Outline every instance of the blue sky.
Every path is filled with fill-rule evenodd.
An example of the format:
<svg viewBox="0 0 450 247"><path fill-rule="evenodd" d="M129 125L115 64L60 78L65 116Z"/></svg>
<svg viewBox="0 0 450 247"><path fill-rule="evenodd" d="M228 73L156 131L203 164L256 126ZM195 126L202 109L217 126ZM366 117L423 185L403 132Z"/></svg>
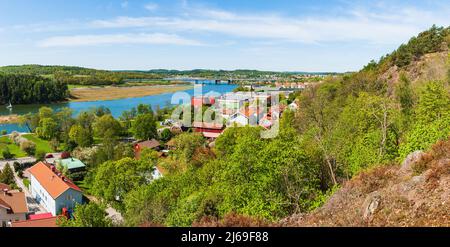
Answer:
<svg viewBox="0 0 450 247"><path fill-rule="evenodd" d="M352 1L246 0L175 0L171 1L145 0L82 0L72 1L50 0L0 0L0 65L27 64L43 64L72 65L103 69L139 69L143 70L163 68L172 69L253 69L287 71L335 71L340 72L357 70L370 61L390 52L413 36L435 24L443 26L450 26L450 1Z"/></svg>

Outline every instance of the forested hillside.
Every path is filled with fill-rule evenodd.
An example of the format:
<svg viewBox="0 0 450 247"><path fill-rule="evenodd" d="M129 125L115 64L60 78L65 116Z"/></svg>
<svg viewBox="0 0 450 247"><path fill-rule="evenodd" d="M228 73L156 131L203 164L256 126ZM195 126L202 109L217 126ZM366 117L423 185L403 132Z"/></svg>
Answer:
<svg viewBox="0 0 450 247"><path fill-rule="evenodd" d="M15 74L20 74L39 75L52 78L62 83L80 85L116 85L125 83L129 79L160 79L164 77L152 73L134 72L119 72L102 70L98 70L71 66L53 66L31 65L24 65L22 66L10 66L0 67L0 72Z"/></svg>
<svg viewBox="0 0 450 247"><path fill-rule="evenodd" d="M293 214L307 213L316 210L343 184L363 172L387 166L398 166L408 154L417 150L429 150L432 144L447 139L450 133L450 101L449 78L424 81L413 85L407 75L402 75L398 82L393 83L382 76L392 66L407 66L431 52L445 52L450 45L448 29L433 27L377 63L371 63L359 72L341 77L329 78L322 85L306 90L299 98L300 106L297 112L288 111L284 113L281 123L279 136L273 139L261 139L257 128L230 128L215 142L215 147L210 150L196 134L184 134L174 138L174 150L168 159L155 159L155 163L172 172L167 176L152 183L131 186L122 201L118 202L111 199L124 214L128 225L220 225L223 220L231 219L232 225L240 225L239 220L251 218L251 222L273 222ZM97 196L111 195L111 191L97 191ZM114 190L114 186L110 183L107 188ZM116 174L108 168L108 175ZM98 181L104 181L100 175ZM447 63L445 69L450 69Z"/></svg>
<svg viewBox="0 0 450 247"><path fill-rule="evenodd" d="M65 100L69 95L67 84L59 81L34 75L14 74L6 74L0 73L0 104L9 104L10 101L13 104L47 103L61 101Z"/></svg>

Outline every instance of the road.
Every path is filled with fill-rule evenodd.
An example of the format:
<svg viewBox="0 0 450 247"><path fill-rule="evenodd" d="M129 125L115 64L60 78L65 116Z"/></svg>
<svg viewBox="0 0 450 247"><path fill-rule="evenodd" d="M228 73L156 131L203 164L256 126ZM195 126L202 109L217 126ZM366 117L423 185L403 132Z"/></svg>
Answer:
<svg viewBox="0 0 450 247"><path fill-rule="evenodd" d="M14 170L13 163L17 161L17 162L21 163L36 162L36 159L32 157L23 157L25 158L20 158L12 160L1 160L0 163L0 170L3 170L6 164L9 163L14 172L15 179L16 183L22 190L25 194L29 212L38 214L43 213L47 213L47 212L44 207L37 203L31 195L30 191L29 190L24 184L22 179L18 177L15 171Z"/></svg>
<svg viewBox="0 0 450 247"><path fill-rule="evenodd" d="M20 158L8 160L0 160L0 170L3 170L4 166L8 163L10 164L11 168L13 168L13 163L17 161L18 162L22 164L23 163L27 163L32 162L32 163L36 162L36 159L33 157L22 157L24 158Z"/></svg>

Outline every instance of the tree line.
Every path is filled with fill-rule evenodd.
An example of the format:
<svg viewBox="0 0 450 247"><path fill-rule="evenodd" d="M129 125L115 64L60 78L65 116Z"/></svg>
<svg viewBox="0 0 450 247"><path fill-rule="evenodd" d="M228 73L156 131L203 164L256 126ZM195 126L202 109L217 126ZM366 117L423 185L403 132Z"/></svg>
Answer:
<svg viewBox="0 0 450 247"><path fill-rule="evenodd" d="M66 83L35 75L13 74L4 74L0 73L0 104L7 104L10 102L14 104L48 103L61 101L65 100L69 95L68 88Z"/></svg>

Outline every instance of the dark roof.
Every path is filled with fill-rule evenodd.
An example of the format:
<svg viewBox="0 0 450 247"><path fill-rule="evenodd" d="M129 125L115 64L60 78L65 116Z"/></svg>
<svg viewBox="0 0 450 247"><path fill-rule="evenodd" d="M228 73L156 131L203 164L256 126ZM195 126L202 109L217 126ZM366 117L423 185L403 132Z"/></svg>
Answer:
<svg viewBox="0 0 450 247"><path fill-rule="evenodd" d="M151 149L156 148L160 146L160 144L157 140L153 139L152 140L141 142L137 144L140 148L149 148Z"/></svg>

